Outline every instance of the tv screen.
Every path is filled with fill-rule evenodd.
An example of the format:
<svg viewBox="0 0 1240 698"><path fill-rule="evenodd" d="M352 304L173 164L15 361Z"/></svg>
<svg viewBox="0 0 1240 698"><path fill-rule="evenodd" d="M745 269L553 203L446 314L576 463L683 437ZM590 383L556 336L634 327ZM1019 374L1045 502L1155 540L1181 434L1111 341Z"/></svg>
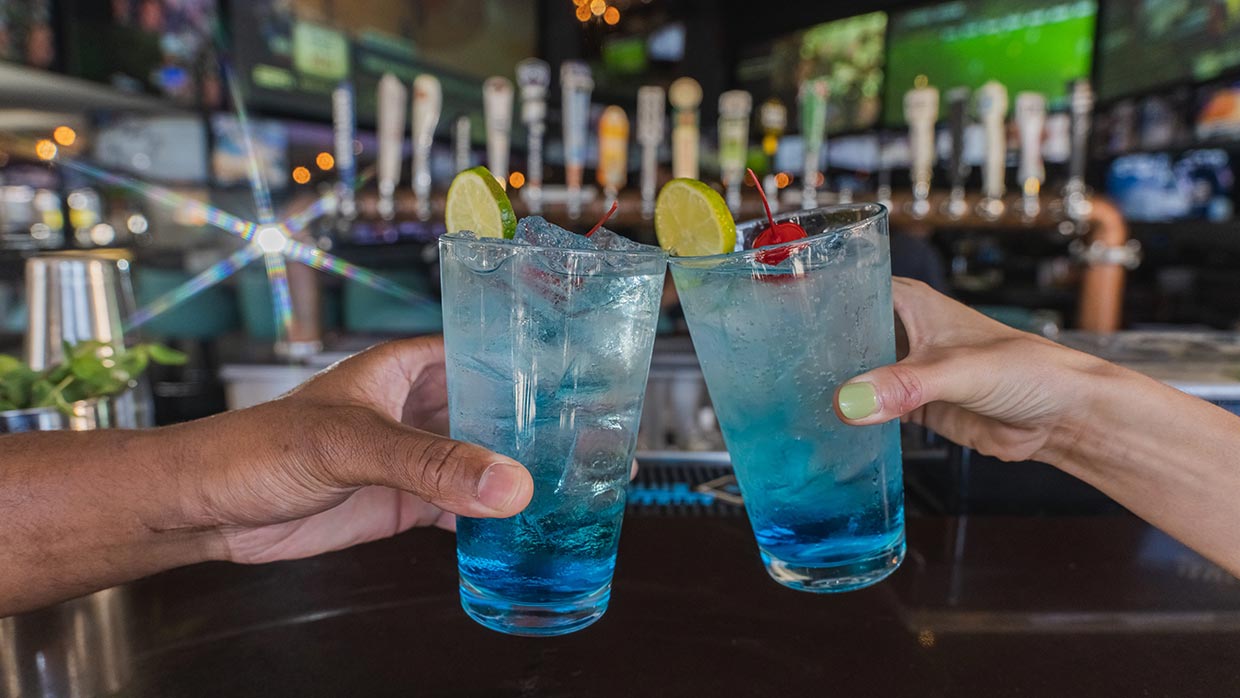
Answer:
<svg viewBox="0 0 1240 698"><path fill-rule="evenodd" d="M1091 76L1097 5L1096 0L959 0L893 13L889 37L887 90L884 107L884 121L891 126L903 125L903 95L923 79L942 91L961 86L976 89L989 80L997 80L1007 86L1012 104L1018 91L1033 91L1045 95L1052 110L1066 104L1068 82ZM940 100L942 114L946 114L947 100Z"/></svg>
<svg viewBox="0 0 1240 698"><path fill-rule="evenodd" d="M1240 67L1240 4L1223 0L1138 0L1131 2L1109 4L1103 9L1099 46L1098 87L1100 99L1111 99L1187 81L1207 81Z"/></svg>
<svg viewBox="0 0 1240 698"><path fill-rule="evenodd" d="M57 58L55 37L52 25L51 0L8 0L0 3L0 59L11 61L45 69L53 67Z"/></svg>
<svg viewBox="0 0 1240 698"><path fill-rule="evenodd" d="M867 129L875 125L879 118L884 74L884 40L887 21L886 12L876 12L820 24L765 44L749 47L737 65L738 82L752 94L757 104L773 96L783 101L789 110L789 130L796 132L797 94L799 85L808 78L827 77L830 82L830 95L828 103L828 133L835 133Z"/></svg>
<svg viewBox="0 0 1240 698"><path fill-rule="evenodd" d="M470 91L478 93L474 101L481 104L481 80L490 75L512 76L516 62L536 54L536 9L534 0L427 0L420 2L393 2L382 0L358 0L349 4L324 0L253 0L232 5L233 44L237 64L247 71L241 77L249 102L259 109L299 116L330 117L330 93L344 78L354 81L360 121L373 121L373 88L382 72L392 72L408 84L418 73L429 72L453 82L452 89L445 85L445 114L455 106L450 103L459 90L457 83L471 79Z"/></svg>
<svg viewBox="0 0 1240 698"><path fill-rule="evenodd" d="M217 0L114 0L107 2L92 0L65 0L64 10L73 20L66 23L67 69L69 73L88 79L107 83L121 90L162 96L184 105L221 106L222 93L217 66L214 31L217 19Z"/></svg>

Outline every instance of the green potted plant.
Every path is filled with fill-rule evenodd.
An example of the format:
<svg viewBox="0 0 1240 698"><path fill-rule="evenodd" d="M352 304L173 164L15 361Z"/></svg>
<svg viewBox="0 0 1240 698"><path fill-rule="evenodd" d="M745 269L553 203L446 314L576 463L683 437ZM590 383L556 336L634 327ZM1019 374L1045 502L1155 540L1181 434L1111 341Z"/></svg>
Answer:
<svg viewBox="0 0 1240 698"><path fill-rule="evenodd" d="M80 430L113 426L110 400L129 391L150 364L179 365L186 361L186 355L159 344L142 344L126 348L95 341L84 341L74 345L64 344L64 360L41 371L33 370L24 362L14 357L0 354L0 433L70 428Z"/></svg>

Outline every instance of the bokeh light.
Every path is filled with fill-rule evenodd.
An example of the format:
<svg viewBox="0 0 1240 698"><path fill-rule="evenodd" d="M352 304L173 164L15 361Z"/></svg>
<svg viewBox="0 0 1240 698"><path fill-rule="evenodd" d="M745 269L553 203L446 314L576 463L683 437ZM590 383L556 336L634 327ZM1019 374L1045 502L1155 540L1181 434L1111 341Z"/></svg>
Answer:
<svg viewBox="0 0 1240 698"><path fill-rule="evenodd" d="M523 173L518 171L515 171L509 174L508 181L509 185L514 189L518 189L525 185L526 179Z"/></svg>
<svg viewBox="0 0 1240 698"><path fill-rule="evenodd" d="M320 152L316 157L315 162L319 169L325 171L331 170L334 166L335 163L334 158L329 152Z"/></svg>
<svg viewBox="0 0 1240 698"><path fill-rule="evenodd" d="M311 177L310 171L305 166L297 166L292 172L292 179L298 184L305 184L309 182Z"/></svg>
<svg viewBox="0 0 1240 698"><path fill-rule="evenodd" d="M576 18L581 22L585 22L589 20L591 16L590 8L584 4L577 6L575 13Z"/></svg>
<svg viewBox="0 0 1240 698"><path fill-rule="evenodd" d="M787 172L780 172L775 175L775 182L777 187L781 189L786 188L791 182L791 178Z"/></svg>
<svg viewBox="0 0 1240 698"><path fill-rule="evenodd" d="M595 16L602 16L605 12L607 8L607 4L605 0L591 0L589 7L591 13Z"/></svg>
<svg viewBox="0 0 1240 698"><path fill-rule="evenodd" d="M77 136L76 132L70 127L62 125L56 128L53 133L53 138L58 145L69 147L75 143Z"/></svg>
<svg viewBox="0 0 1240 698"><path fill-rule="evenodd" d="M613 6L609 6L605 10L603 17L606 24L615 26L620 21L620 14L619 9Z"/></svg>
<svg viewBox="0 0 1240 698"><path fill-rule="evenodd" d="M36 143L35 150L37 157L43 160L51 160L56 157L58 149L56 145L51 140L45 139L41 139Z"/></svg>

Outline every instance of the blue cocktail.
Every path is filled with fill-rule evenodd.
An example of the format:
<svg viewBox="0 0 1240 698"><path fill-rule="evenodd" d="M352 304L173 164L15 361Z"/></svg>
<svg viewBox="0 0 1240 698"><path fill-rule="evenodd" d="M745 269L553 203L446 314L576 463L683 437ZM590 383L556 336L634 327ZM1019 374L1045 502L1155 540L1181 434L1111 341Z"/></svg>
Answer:
<svg viewBox="0 0 1240 698"><path fill-rule="evenodd" d="M836 387L859 373L896 361L886 209L873 204L818 209L778 217L798 223L810 237L778 245L707 257L673 257L670 265L697 353L763 559L772 577L791 588L819 592L847 591L872 584L893 572L904 555L902 470L898 423L856 428L842 424L832 409ZM737 235L750 243L766 221L739 226Z"/></svg>
<svg viewBox="0 0 1240 698"><path fill-rule="evenodd" d="M628 482L655 333L666 261L663 250L636 244L602 229L588 239L533 218L521 221L515 240L479 239L467 234L449 234L440 241L451 436L475 443L524 463L534 478L534 496L526 511L508 520L458 518L458 552L462 604L469 615L485 626L511 634L556 635L575 631L597 620L607 608Z"/></svg>

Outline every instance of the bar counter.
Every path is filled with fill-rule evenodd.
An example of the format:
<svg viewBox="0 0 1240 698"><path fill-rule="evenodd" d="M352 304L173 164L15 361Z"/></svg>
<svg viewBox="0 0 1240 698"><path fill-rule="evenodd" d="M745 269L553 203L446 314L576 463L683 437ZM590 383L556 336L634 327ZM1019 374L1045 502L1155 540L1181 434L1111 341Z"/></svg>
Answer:
<svg viewBox="0 0 1240 698"><path fill-rule="evenodd" d="M453 535L437 530L416 530L393 539L311 559L250 567L212 563L170 572L115 589L112 632L111 669L124 696L642 696L880 695L885 696L1222 696L1240 693L1240 582L1128 515L1060 518L914 517L909 522L909 556L893 577L867 590L830 597L787 591L765 576L744 516L632 509L626 519L610 611L599 623L573 635L549 639L512 638L477 627L458 607ZM9 642L33 625L34 615L8 620ZM55 657L55 637L43 622L44 658ZM26 675L25 695L78 695L39 690Z"/></svg>

